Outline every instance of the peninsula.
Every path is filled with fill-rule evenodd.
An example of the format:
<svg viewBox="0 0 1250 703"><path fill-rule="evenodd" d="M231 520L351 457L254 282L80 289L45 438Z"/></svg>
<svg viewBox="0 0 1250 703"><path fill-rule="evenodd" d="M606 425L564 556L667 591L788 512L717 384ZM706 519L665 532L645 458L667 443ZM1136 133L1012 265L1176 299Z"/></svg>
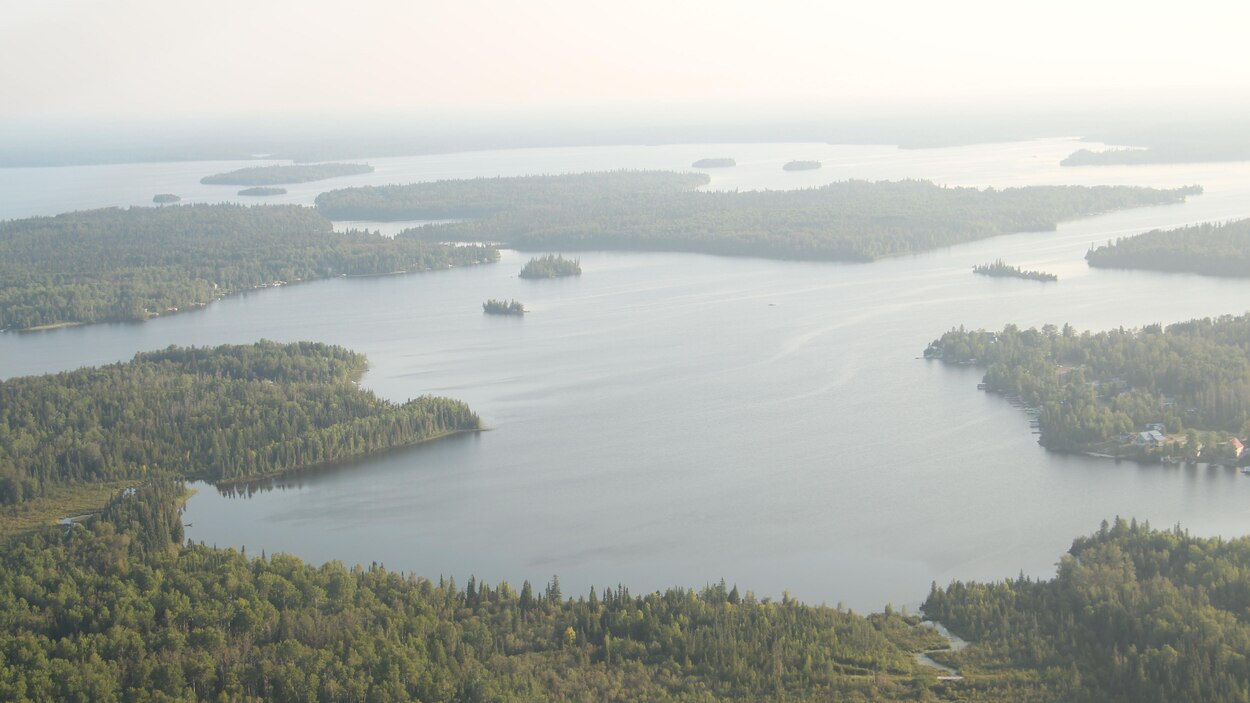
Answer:
<svg viewBox="0 0 1250 703"><path fill-rule="evenodd" d="M930 344L924 356L954 364L974 365L986 369L981 388L1016 400L1035 414L1041 445L1056 451L1076 451L1148 461L1193 461L1238 463L1250 460L1238 447L1250 428L1250 320L1250 314L1161 325L1079 334L1070 326L1023 330L1011 324L999 332L952 330Z"/></svg>
<svg viewBox="0 0 1250 703"><path fill-rule="evenodd" d="M1170 230L1155 230L1134 236L1121 238L1112 243L1090 250L1085 257L1091 267L1148 270L1240 278L1250 277L1250 218L1220 223L1207 223Z"/></svg>
<svg viewBox="0 0 1250 703"><path fill-rule="evenodd" d="M19 329L108 321L135 321L201 307L231 293L331 277L416 272L497 260L497 249L483 246L452 246L406 238L393 239L365 231L334 232L330 221L310 208L288 205L199 204L157 207L80 211L57 216L0 222L0 329Z"/></svg>

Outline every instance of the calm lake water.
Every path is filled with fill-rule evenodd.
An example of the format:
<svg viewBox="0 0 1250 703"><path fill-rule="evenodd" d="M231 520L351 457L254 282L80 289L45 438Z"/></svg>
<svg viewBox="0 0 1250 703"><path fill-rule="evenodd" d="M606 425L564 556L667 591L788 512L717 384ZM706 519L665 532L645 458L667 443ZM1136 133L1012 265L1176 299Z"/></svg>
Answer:
<svg viewBox="0 0 1250 703"><path fill-rule="evenodd" d="M1037 445L1023 412L975 388L981 372L919 360L924 345L950 327L1061 324L1096 330L1247 311L1250 281L1087 269L1082 257L1091 244L1157 227L1250 216L1250 164L1061 169L1056 162L1078 146L1067 139L907 152L883 146L725 145L522 150L373 160L377 173L292 187L283 201L309 203L321 190L363 183L620 168L683 168L701 156L734 156L738 168L710 171L717 189L805 187L840 179L928 178L946 184L1002 187L1035 183L1203 185L1208 191L1186 204L1129 211L1064 224L1057 232L1016 234L921 255L858 265L800 263L676 254L584 253L577 280L525 281L515 276L528 256L506 251L500 264L409 276L327 281L238 295L198 312L138 323L0 335L0 377L40 373L126 359L137 352L166 346L308 339L340 344L369 354L368 388L396 401L430 392L464 399L481 414L491 431L431 443L349 466L298 476L246 497L229 497L204 484L187 507L188 536L214 545L294 553L310 561L376 562L421 575L544 583L557 573L567 594L622 582L637 591L726 580L762 595L792 594L864 610L921 601L933 581L1049 575L1071 540L1119 514L1212 536L1250 534L1250 478L1229 470L1143 466L1048 454ZM231 200L236 189L198 185L198 177L241 165L217 162L0 170L0 218L100 206L148 203L155 192L180 192L187 200ZM997 258L1060 275L1052 284L972 276L971 266ZM517 298L533 311L523 319L483 316L479 304L488 297ZM786 173L779 165L797 157L824 160L821 171Z"/></svg>

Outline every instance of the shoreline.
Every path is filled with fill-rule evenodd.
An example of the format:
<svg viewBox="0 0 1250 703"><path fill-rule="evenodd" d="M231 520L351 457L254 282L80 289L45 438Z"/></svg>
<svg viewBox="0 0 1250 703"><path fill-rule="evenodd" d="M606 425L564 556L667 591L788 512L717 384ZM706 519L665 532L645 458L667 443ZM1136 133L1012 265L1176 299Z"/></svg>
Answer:
<svg viewBox="0 0 1250 703"><path fill-rule="evenodd" d="M398 452L425 444L459 435L478 434L491 429L480 425L478 428L452 430L421 439L417 441L385 448L332 461L322 462L262 475L236 479L216 481L201 475L188 475L183 478L189 481L200 481L219 489L261 488L260 484L283 478L288 478L311 472L343 467L358 463L391 453Z"/></svg>

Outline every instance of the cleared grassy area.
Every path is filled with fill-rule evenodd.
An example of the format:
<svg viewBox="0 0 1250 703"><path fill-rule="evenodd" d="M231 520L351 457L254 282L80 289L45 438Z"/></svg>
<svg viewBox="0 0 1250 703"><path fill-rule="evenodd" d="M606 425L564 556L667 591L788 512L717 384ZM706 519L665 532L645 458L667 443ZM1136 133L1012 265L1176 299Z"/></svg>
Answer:
<svg viewBox="0 0 1250 703"><path fill-rule="evenodd" d="M129 480L98 483L70 484L60 488L52 494L33 499L18 505L8 506L0 509L0 541L54 524L65 517L77 517L99 511L112 496L124 489L138 485L139 481Z"/></svg>

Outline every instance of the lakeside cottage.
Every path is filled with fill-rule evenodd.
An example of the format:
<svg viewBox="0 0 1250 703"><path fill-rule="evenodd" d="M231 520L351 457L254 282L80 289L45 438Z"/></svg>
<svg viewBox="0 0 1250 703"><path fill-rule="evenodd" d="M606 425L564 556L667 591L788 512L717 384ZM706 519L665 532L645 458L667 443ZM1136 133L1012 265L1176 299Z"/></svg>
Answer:
<svg viewBox="0 0 1250 703"><path fill-rule="evenodd" d="M1159 430L1150 430L1138 433L1132 442L1136 446L1159 447L1165 443L1166 438Z"/></svg>

